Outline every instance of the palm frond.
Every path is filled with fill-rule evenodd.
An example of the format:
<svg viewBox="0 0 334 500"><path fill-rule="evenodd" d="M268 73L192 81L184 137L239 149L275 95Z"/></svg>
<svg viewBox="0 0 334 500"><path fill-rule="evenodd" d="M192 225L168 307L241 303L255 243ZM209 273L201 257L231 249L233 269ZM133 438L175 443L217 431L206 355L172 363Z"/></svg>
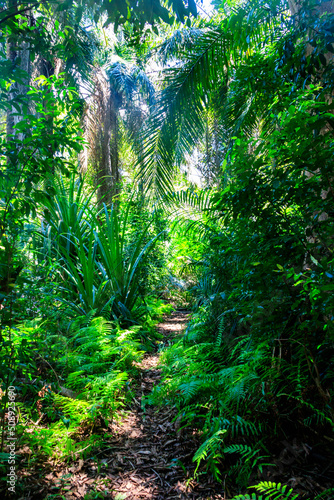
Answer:
<svg viewBox="0 0 334 500"><path fill-rule="evenodd" d="M153 188L159 196L172 191L172 176L174 167L181 164L186 154L191 152L205 132L206 124L206 110L209 103L218 102L215 96L225 94L235 70L243 61L247 62L252 53L254 47L262 47L272 32L276 33L278 26L282 29L277 13L277 5L272 9L264 2L256 5L251 1L236 10L229 18L219 19L217 25L210 24L208 27L190 31L186 37L184 30L176 34L174 39L165 45L167 53L173 53L182 58L182 62L176 61L173 67L166 68L163 73L163 87L157 97L157 103L152 109L151 115L142 132L141 137L143 148L139 155L138 165L140 172L139 176L145 182L147 189ZM254 124L253 96L248 96L238 111L240 124L246 121ZM191 39L191 50L185 50Z"/></svg>
<svg viewBox="0 0 334 500"><path fill-rule="evenodd" d="M225 77L224 67L217 62L224 60L224 45L225 33L219 28L208 30L202 30L196 52L188 53L185 62L181 65L166 69L164 73L165 78L164 83L165 87L157 97L157 103L148 122L143 130L142 139L144 150L139 162L142 177L146 180L147 187L155 187L160 195L172 191L171 168L175 160L180 163L185 154L192 150L197 140L205 131L205 103L208 89L215 86L215 82Z"/></svg>

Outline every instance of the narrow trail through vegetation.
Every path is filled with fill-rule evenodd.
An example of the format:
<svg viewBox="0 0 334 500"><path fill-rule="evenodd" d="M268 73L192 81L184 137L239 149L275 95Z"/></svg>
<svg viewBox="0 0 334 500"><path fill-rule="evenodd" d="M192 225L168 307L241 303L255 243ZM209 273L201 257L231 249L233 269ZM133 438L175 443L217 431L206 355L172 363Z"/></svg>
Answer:
<svg viewBox="0 0 334 500"><path fill-rule="evenodd" d="M137 365L139 372L132 401L119 421L115 420L109 427L105 436L106 448L95 454L95 459L80 460L67 467L63 464L53 465L50 473L45 476L39 485L29 486L29 494L26 498L55 498L51 493L55 490L63 495L56 498L79 499L107 498L118 500L131 500L152 499L156 500L189 499L222 500L222 486L213 482L211 476L202 476L200 483L191 479L195 466L192 461L192 457L199 444L198 436L191 431L180 430L175 419L177 412L169 407L159 408L145 404L145 398L158 383L161 377L161 370L158 365L160 355L157 345L154 353L147 353ZM183 331L189 318L189 313L182 311L175 311L156 327L163 336L163 342L166 344Z"/></svg>
<svg viewBox="0 0 334 500"><path fill-rule="evenodd" d="M176 414L172 408L158 408L145 405L143 400L160 380L161 371L158 366L159 360L159 352L146 355L138 365L140 372L139 381L131 409L126 417L119 423L113 424L113 436L110 449L105 452L103 460L108 466L106 476L110 479L113 486L113 498L130 500L148 498L157 499L218 499L224 497L214 492L216 485L205 482L199 484L193 480L187 483L194 468L191 460L194 452L199 445L195 435L180 431L174 419ZM185 312L177 311L167 318L158 327L159 333L163 334L165 343L184 330L189 315ZM184 468L188 471L186 476Z"/></svg>
<svg viewBox="0 0 334 500"><path fill-rule="evenodd" d="M0 2L0 499L31 500L163 499L244 500L334 500L334 0L77 0L8 0ZM175 305L193 310L171 313Z"/></svg>

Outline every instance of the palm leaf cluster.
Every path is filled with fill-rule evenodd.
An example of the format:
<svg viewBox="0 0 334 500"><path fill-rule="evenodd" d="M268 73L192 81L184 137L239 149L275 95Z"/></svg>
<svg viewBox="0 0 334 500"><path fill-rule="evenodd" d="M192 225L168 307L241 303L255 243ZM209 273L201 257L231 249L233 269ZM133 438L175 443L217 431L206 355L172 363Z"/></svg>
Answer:
<svg viewBox="0 0 334 500"><path fill-rule="evenodd" d="M165 42L159 50L163 57L170 60L170 64L163 70L163 77L156 104L152 109L151 117L146 123L142 133L144 148L139 162L142 176L146 181L148 187L154 187L159 195L172 190L172 173L175 164L180 165L188 152L193 149L205 133L207 110L212 106L229 138L240 131L251 132L257 124L253 117L261 118L260 109L263 110L263 89L268 63L263 64L265 56L265 46L269 38L272 42L279 40L287 30L290 22L286 15L287 5L283 2L272 2L269 7L265 2L255 5L250 1L228 15L220 14L205 27L201 22L198 27L176 32L169 41ZM240 88L239 82L249 81L248 89Z"/></svg>
<svg viewBox="0 0 334 500"><path fill-rule="evenodd" d="M40 244L39 258L58 259L59 285L67 295L66 303L80 315L92 313L111 315L117 320L122 318L133 323L139 295L138 273L143 257L155 243L158 236L144 240L152 222L147 223L140 234L136 234L136 241L132 243L130 253L126 244L127 226L131 202L129 202L121 218L119 212L113 207L109 211L106 206L101 210L97 210L92 202L93 193L88 197L83 188L82 181L76 182L73 176L68 189L61 180L59 186L55 185L56 197L47 199L45 215L47 222L39 233L42 237Z"/></svg>

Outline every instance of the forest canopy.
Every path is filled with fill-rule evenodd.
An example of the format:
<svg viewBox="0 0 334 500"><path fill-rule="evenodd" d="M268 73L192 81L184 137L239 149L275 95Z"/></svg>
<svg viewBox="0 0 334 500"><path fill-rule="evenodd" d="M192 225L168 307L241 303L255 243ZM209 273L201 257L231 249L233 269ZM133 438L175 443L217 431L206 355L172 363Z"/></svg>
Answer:
<svg viewBox="0 0 334 500"><path fill-rule="evenodd" d="M0 487L8 498L134 498L199 498L253 500L333 499L334 495L333 419L334 347L333 168L334 146L334 2L317 0L214 0L211 5L191 0L74 0L30 1L9 0L0 3L0 405L1 438ZM129 473L131 488L126 494L119 486L119 478ZM143 491L149 469L153 486ZM127 435L128 422L135 422Z"/></svg>

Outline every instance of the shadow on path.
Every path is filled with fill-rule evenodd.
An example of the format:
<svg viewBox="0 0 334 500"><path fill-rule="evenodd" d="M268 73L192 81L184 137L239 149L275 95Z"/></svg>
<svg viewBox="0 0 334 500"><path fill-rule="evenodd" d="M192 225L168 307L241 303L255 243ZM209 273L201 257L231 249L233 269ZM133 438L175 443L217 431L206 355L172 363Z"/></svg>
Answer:
<svg viewBox="0 0 334 500"><path fill-rule="evenodd" d="M142 361L136 364L139 371L138 378L132 402L119 422L113 422L106 431L104 443L108 446L97 454L97 459L80 460L68 465L63 464L43 465L52 471L34 484L20 500L35 499L91 500L101 498L117 500L133 500L152 499L156 500L189 499L218 500L224 498L221 485L213 482L209 475L201 476L201 484L191 479L195 468L191 458L200 444L195 432L183 430L181 436L174 421L177 412L172 408L145 406L142 401L160 381L161 371L158 366L160 353L146 353ZM157 329L163 336L162 341L166 344L185 329L189 316L186 311L176 311L159 324Z"/></svg>
<svg viewBox="0 0 334 500"><path fill-rule="evenodd" d="M159 353L146 354L142 362L137 365L140 370L139 386L135 396L131 410L121 424L114 427L114 436L111 442L113 448L103 454L108 466L106 474L110 481L109 485L112 489L111 497L118 500L165 499L222 499L222 487L215 484L209 484L207 476L201 484L194 481L187 482L194 469L192 457L199 444L196 436L191 433L180 436L173 421L176 414L175 410L167 407L160 408L148 406L142 407L141 399L149 394L154 386L160 382L161 371L158 367ZM188 312L176 311L157 326L158 330L163 336L166 343L184 330L189 317Z"/></svg>

